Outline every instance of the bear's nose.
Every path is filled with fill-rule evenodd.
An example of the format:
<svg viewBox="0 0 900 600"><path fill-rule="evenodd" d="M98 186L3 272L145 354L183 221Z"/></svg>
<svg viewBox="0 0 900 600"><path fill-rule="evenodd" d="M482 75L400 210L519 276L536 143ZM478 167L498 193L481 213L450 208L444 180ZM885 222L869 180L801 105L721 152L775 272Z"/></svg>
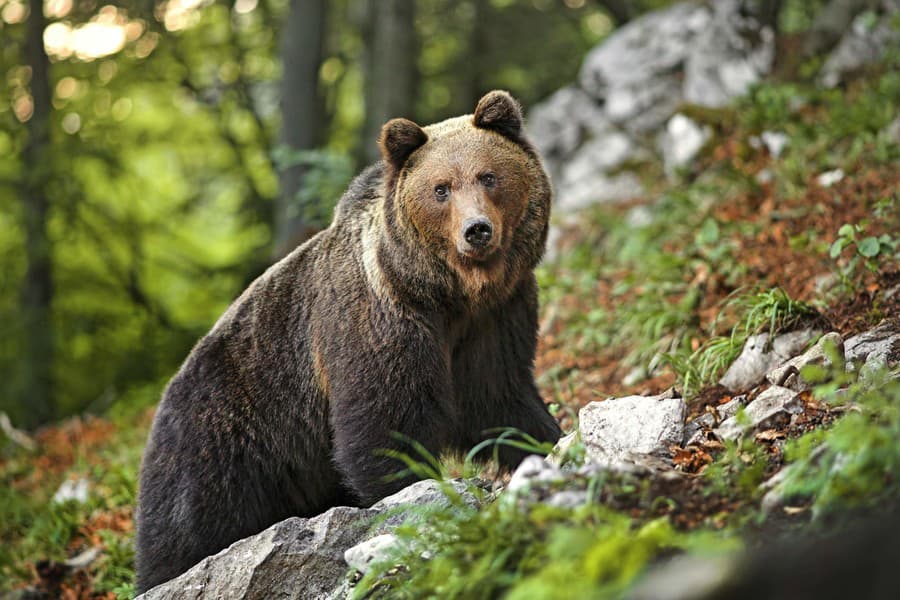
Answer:
<svg viewBox="0 0 900 600"><path fill-rule="evenodd" d="M469 219L463 223L463 231L464 239L471 245L477 248L481 248L487 245L491 239L493 230L491 222L487 218L481 217L479 218Z"/></svg>

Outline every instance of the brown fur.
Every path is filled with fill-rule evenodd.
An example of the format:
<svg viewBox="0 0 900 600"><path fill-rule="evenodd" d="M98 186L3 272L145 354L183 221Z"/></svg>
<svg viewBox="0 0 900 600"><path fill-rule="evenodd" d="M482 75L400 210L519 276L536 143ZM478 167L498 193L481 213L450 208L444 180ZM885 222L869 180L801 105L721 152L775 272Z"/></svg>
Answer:
<svg viewBox="0 0 900 600"><path fill-rule="evenodd" d="M380 141L385 162L368 169L353 182L339 204L331 226L272 267L243 293L195 348L167 388L155 420L142 465L137 520L137 587L140 592L177 575L204 557L291 515L310 516L338 504L367 505L413 481L412 476L388 479L403 468L381 450L411 451L394 433L417 440L430 452L465 451L492 435L490 428L513 426L543 441L556 441L560 431L538 396L532 373L537 331L537 288L532 271L544 248L550 204L550 185L536 153L521 136L521 113L515 101L503 92L491 92L470 115L422 128L409 121L388 122ZM494 227L490 243L481 249L467 245L462 226L472 216L489 219ZM503 446L499 456L503 467L514 468L524 453ZM435 185L449 185L449 200L436 201ZM483 184L487 171L497 176L494 187Z"/></svg>

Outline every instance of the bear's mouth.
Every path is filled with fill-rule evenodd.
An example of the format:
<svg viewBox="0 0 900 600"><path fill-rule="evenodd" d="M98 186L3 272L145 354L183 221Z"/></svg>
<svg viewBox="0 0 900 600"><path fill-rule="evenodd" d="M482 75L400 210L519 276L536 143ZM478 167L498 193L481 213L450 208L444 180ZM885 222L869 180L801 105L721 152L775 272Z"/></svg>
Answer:
<svg viewBox="0 0 900 600"><path fill-rule="evenodd" d="M459 261L464 266L490 267L500 259L499 245L479 249L471 248L459 248L458 253Z"/></svg>

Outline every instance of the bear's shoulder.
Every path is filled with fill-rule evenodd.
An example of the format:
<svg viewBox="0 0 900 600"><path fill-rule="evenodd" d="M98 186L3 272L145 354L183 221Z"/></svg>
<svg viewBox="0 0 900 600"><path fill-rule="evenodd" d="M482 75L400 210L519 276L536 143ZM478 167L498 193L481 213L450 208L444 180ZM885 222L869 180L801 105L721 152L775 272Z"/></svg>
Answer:
<svg viewBox="0 0 900 600"><path fill-rule="evenodd" d="M335 208L334 221L338 222L356 213L365 212L375 203L383 198L383 166L380 162L370 166L352 180L347 190L341 198Z"/></svg>

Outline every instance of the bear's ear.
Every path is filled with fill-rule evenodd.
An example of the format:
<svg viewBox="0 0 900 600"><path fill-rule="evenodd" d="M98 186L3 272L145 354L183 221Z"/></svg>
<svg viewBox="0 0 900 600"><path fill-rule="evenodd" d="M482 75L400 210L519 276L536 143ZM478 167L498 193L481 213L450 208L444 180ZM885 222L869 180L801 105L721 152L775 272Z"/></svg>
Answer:
<svg viewBox="0 0 900 600"><path fill-rule="evenodd" d="M389 121L383 126L379 140L379 144L383 160L394 169L399 171L412 152L427 142L428 138L423 129L415 123L407 119L397 118Z"/></svg>
<svg viewBox="0 0 900 600"><path fill-rule="evenodd" d="M514 140L520 140L523 120L521 108L517 101L507 92L495 90L487 93L479 101L474 114L474 125L479 128L492 130Z"/></svg>

